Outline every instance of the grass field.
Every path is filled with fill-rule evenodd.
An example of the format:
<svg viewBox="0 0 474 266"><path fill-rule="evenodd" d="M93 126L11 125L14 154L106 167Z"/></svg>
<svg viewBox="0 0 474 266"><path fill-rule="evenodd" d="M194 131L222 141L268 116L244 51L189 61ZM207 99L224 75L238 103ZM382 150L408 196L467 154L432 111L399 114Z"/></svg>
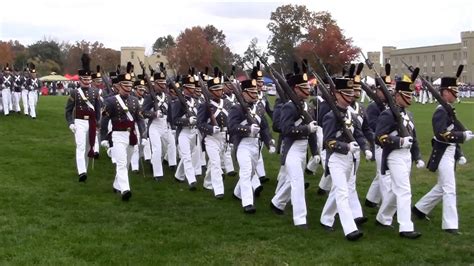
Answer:
<svg viewBox="0 0 474 266"><path fill-rule="evenodd" d="M337 223L335 232L328 233L319 226L319 218L326 198L315 195L321 169L316 175L306 177L311 184L306 195L310 230L304 231L294 228L290 206L283 217L274 215L268 207L274 191L279 163L278 157L265 154L267 175L271 179L256 202L257 213L252 216L243 214L240 203L231 197L236 178L227 177L225 181L225 198L221 201L214 199L212 193L202 188L202 179L197 180L200 185L197 192L189 192L186 185L175 183L168 169L164 182L157 183L151 179L151 169L147 168L145 179L142 174L131 174L130 179L133 195L129 203L124 203L112 191L114 168L102 151L102 157L95 161L95 170L89 169L89 178L86 184L78 184L75 163L74 140L65 122L64 109L66 97L40 97L37 121L21 115L0 116L0 263L5 264L131 264L135 265L152 264L264 264L268 265L305 264L474 264L474 155L473 142L462 145L469 164L457 168L458 208L462 235L454 236L441 231L441 205L437 206L431 215L431 222L415 220L415 228L424 234L419 240L400 239L397 230L384 230L374 225L376 209L363 209L370 221L361 227L365 235L360 241L350 242L344 239L341 226ZM427 160L430 152L431 116L435 105L417 105L410 108L414 113L423 159ZM414 203L436 183L436 175L426 170L413 168L411 179ZM363 161L358 176L359 198L364 199L375 170L375 163ZM474 102L457 105L459 118L467 127L474 129Z"/></svg>

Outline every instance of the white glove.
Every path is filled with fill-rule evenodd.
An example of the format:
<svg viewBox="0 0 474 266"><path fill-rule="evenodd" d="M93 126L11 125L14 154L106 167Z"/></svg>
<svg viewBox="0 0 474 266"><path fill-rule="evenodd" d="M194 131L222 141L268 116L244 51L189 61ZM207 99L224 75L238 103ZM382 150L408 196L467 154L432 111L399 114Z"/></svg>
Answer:
<svg viewBox="0 0 474 266"><path fill-rule="evenodd" d="M190 125L195 125L197 120L195 116L191 116L190 118L189 116L189 121Z"/></svg>
<svg viewBox="0 0 474 266"><path fill-rule="evenodd" d="M312 157L312 164L316 165L320 163L321 159L320 155L316 155Z"/></svg>
<svg viewBox="0 0 474 266"><path fill-rule="evenodd" d="M255 136L254 137L259 133L260 129L259 125L255 124L253 124L250 126L251 136Z"/></svg>
<svg viewBox="0 0 474 266"><path fill-rule="evenodd" d="M462 165L466 164L467 163L467 159L463 156L461 156L458 161L459 164Z"/></svg>
<svg viewBox="0 0 474 266"><path fill-rule="evenodd" d="M163 117L163 115L161 111L162 110L157 110L156 113L156 117L159 118Z"/></svg>
<svg viewBox="0 0 474 266"><path fill-rule="evenodd" d="M75 124L71 124L70 126L69 124L69 128L74 135L76 132L76 128Z"/></svg>
<svg viewBox="0 0 474 266"><path fill-rule="evenodd" d="M141 145L144 146L148 145L149 141L148 139L144 138L145 139L141 139Z"/></svg>
<svg viewBox="0 0 474 266"><path fill-rule="evenodd" d="M108 149L109 147L109 142L106 140L102 140L104 141L101 141L100 145L105 148Z"/></svg>
<svg viewBox="0 0 474 266"><path fill-rule="evenodd" d="M407 136L407 137L400 138L401 144L400 146L401 148L410 149L413 143L413 138L411 136Z"/></svg>
<svg viewBox="0 0 474 266"><path fill-rule="evenodd" d="M315 133L317 129L317 122L315 121L311 121L308 125L310 133Z"/></svg>
<svg viewBox="0 0 474 266"><path fill-rule="evenodd" d="M365 156L367 161L371 160L373 156L372 152L369 150L365 150Z"/></svg>
<svg viewBox="0 0 474 266"><path fill-rule="evenodd" d="M474 138L474 133L473 135L472 131L468 130L466 131L464 131L464 139L466 142Z"/></svg>
<svg viewBox="0 0 474 266"><path fill-rule="evenodd" d="M270 154L274 154L276 151L276 150L275 146L271 145L269 148L269 150L268 150Z"/></svg>
<svg viewBox="0 0 474 266"><path fill-rule="evenodd" d="M417 160L416 163L416 167L419 169L423 168L424 166L425 168L425 164L423 160Z"/></svg>
<svg viewBox="0 0 474 266"><path fill-rule="evenodd" d="M349 145L349 151L354 154L355 153L359 151L360 149L359 144L358 146L357 142L353 141L354 142L350 142Z"/></svg>
<svg viewBox="0 0 474 266"><path fill-rule="evenodd" d="M276 143L274 139L272 139L271 138L270 145L275 146L275 142Z"/></svg>
<svg viewBox="0 0 474 266"><path fill-rule="evenodd" d="M216 134L220 132L220 127L216 126L214 126L213 129L213 134Z"/></svg>

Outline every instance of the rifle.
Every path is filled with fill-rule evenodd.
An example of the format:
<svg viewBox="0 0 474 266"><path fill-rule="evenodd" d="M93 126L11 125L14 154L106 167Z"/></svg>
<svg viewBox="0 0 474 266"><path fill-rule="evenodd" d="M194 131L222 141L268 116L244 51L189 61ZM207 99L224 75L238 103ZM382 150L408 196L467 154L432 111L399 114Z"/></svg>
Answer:
<svg viewBox="0 0 474 266"><path fill-rule="evenodd" d="M445 101L441 96L438 90L435 89L430 82L427 81L424 77L420 76L419 77L425 86L440 104L447 112L449 116L453 118L453 122L455 126L459 128L462 131L466 131L466 129L462 123L457 119L456 115L455 108ZM413 73L416 69L412 66L401 60L404 65ZM463 64L458 67L457 76L456 74L457 78L461 73L463 69Z"/></svg>
<svg viewBox="0 0 474 266"><path fill-rule="evenodd" d="M404 120L400 113L400 111L397 105L395 104L394 99L390 93L389 92L384 80L383 80L378 72L374 69L373 64L363 53L361 53L365 61L367 66L374 72L375 78L375 79L379 81L380 86L385 97L388 105L397 122L398 126L399 134L400 137L405 137L410 136L410 135L407 129L403 124ZM386 66L386 72L390 70L388 63Z"/></svg>
<svg viewBox="0 0 474 266"><path fill-rule="evenodd" d="M377 94L372 90L370 86L361 80L360 79L361 88L365 91L369 98L373 100L378 106L383 105L383 101L379 98ZM360 74L362 70L364 65L363 63L359 63L357 68L356 75L360 77Z"/></svg>
<svg viewBox="0 0 474 266"><path fill-rule="evenodd" d="M238 81L236 82L232 82L232 84L234 88L234 96L235 94L237 100L242 108L245 114L248 125L255 124L259 124L257 120L255 118L249 111L248 105L243 98L242 93L242 91L239 83Z"/></svg>
<svg viewBox="0 0 474 266"><path fill-rule="evenodd" d="M254 53L259 59L264 64L266 69L270 74L275 81L276 87L280 87L280 90L277 89L278 93L283 96L284 95L288 96L288 97L295 105L299 113L302 117L302 119L305 124L309 124L310 122L314 121L313 117L309 114L307 110L304 110L304 104L297 96L287 83L284 77L279 73L262 57L255 52Z"/></svg>
<svg viewBox="0 0 474 266"><path fill-rule="evenodd" d="M210 113L210 117L211 123L213 126L217 126L217 122L213 113L210 107L211 99L212 97L208 89L207 84L204 83L204 81L200 75L199 77L199 82L204 98L207 105L208 112ZM217 77L217 75L214 76ZM193 72L194 74L194 69Z"/></svg>
<svg viewBox="0 0 474 266"><path fill-rule="evenodd" d="M178 99L182 105L183 107L184 105L185 113L186 117L190 118L188 117L196 116L196 114L190 110L189 106L182 92L182 89L177 87L176 83L174 81L170 81L169 84L174 90L176 93Z"/></svg>
<svg viewBox="0 0 474 266"><path fill-rule="evenodd" d="M317 86L323 97L328 104L331 110L334 114L337 122L341 125L343 133L348 138L349 142L354 142L355 139L351 131L347 128L345 119L344 118L345 115L337 108L334 97L332 97L325 84L322 78L315 72L311 71L312 75L316 76L317 82ZM323 68L325 72L326 77L328 77L331 83L334 84L334 88L335 90L335 85L326 69L323 64ZM322 61L316 56L320 65L322 65Z"/></svg>
<svg viewBox="0 0 474 266"><path fill-rule="evenodd" d="M148 93L150 94L153 100L155 110L157 111L160 110L160 109L156 100L156 93L150 78L146 72L146 69L144 64L140 59L138 56L137 58L142 69L144 78L147 84Z"/></svg>

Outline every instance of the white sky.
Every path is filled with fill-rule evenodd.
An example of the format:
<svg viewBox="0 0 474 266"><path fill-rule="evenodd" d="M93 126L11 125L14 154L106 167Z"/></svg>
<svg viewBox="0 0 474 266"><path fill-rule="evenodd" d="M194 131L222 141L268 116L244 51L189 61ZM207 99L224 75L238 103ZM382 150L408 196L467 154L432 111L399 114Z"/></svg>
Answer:
<svg viewBox="0 0 474 266"><path fill-rule="evenodd" d="M0 40L16 39L25 44L30 44L45 38L73 42L77 40L100 41L107 47L119 50L121 46L145 46L149 53L156 38L169 34L175 37L187 27L212 24L226 35L227 43L233 52L242 54L248 46L252 37L257 37L261 46L265 46L270 33L266 27L269 22L270 13L283 4L293 3L304 4L312 11L329 11L348 37L352 37L355 44L365 51L380 51L383 46L394 46L401 48L460 42L460 31L474 31L474 0L418 1L414 0L378 1L363 0L355 1L326 0L298 1L260 1L256 2L232 1L167 1L135 0L131 1L117 0L15 0L2 2L2 10L0 14Z"/></svg>

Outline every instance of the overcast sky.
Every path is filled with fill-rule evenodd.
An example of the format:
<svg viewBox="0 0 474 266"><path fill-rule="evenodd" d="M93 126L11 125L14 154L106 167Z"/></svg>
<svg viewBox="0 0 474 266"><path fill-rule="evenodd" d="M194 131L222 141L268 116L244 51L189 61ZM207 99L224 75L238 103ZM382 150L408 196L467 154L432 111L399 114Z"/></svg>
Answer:
<svg viewBox="0 0 474 266"><path fill-rule="evenodd" d="M226 35L228 45L233 52L241 54L248 46L251 39L257 37L261 46L265 46L270 33L266 27L269 22L270 13L283 4L304 4L312 11L329 11L347 36L353 38L355 44L365 51L380 51L383 46L394 46L401 48L460 42L460 31L474 31L474 0L419 1L415 0L375 1L368 0L352 1L325 0L299 1L254 1L250 2L236 1L167 1L135 0L131 1L119 0L14 0L2 2L2 10L0 14L0 40L16 39L25 44L30 44L44 38L72 42L77 40L100 41L107 47L118 49L122 46L145 46L149 53L156 38L169 34L175 37L187 27L212 24Z"/></svg>

